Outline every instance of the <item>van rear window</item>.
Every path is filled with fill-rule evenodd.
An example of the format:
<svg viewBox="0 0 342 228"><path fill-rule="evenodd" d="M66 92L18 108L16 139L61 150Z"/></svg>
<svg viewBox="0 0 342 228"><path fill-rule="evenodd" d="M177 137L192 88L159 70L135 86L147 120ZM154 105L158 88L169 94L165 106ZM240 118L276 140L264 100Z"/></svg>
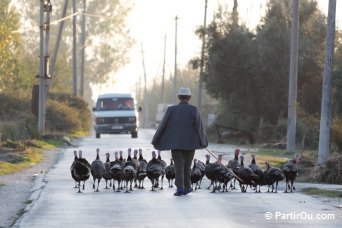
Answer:
<svg viewBox="0 0 342 228"><path fill-rule="evenodd" d="M134 102L132 98L105 98L103 99L99 99L97 102L96 110L134 110Z"/></svg>

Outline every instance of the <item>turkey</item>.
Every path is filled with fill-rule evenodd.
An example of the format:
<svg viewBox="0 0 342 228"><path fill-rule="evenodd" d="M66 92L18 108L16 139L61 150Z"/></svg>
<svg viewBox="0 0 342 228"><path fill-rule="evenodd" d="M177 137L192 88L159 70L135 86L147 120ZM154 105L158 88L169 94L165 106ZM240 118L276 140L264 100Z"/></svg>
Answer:
<svg viewBox="0 0 342 228"><path fill-rule="evenodd" d="M77 161L78 159L77 152L75 149L74 154L74 160L70 167L71 175L75 182L75 187L73 188L79 188L78 184L79 180L75 175L75 170L74 168L75 164Z"/></svg>
<svg viewBox="0 0 342 228"><path fill-rule="evenodd" d="M123 151L119 151L120 155L119 160L121 162L125 162L125 160L124 160L122 155L123 153Z"/></svg>
<svg viewBox="0 0 342 228"><path fill-rule="evenodd" d="M103 163L100 159L99 154L100 150L98 149L96 150L97 154L96 158L91 164L91 174L93 178L94 181L93 186L94 191L95 189L95 183L97 179L98 183L95 193L100 191L98 190L100 181L102 178L104 173L105 167Z"/></svg>
<svg viewBox="0 0 342 228"><path fill-rule="evenodd" d="M122 164L119 160L118 156L118 152L116 150L114 154L115 156L115 160L111 162L111 169L110 167L111 176L113 180L113 191L115 191L115 182L116 180L118 184L117 187L117 192L120 192L120 186L122 179L123 173Z"/></svg>
<svg viewBox="0 0 342 228"><path fill-rule="evenodd" d="M194 159L193 164L193 166L191 170L191 174L190 178L192 186L193 189L196 190L197 190L197 189L199 185L199 181L200 181L202 176L200 168L196 165L197 161L197 159ZM193 186L195 183L195 188L193 188Z"/></svg>
<svg viewBox="0 0 342 228"><path fill-rule="evenodd" d="M155 151L152 151L152 159L148 162L147 167L147 176L150 180L152 184L152 188L151 191L156 191L154 190L156 183L157 183L159 178L165 171L163 168L163 166L160 161L160 160L157 159Z"/></svg>
<svg viewBox="0 0 342 228"><path fill-rule="evenodd" d="M160 190L163 190L163 182L165 175L165 170L167 166L166 162L161 158L161 151L158 150L158 156L157 158L160 162L162 166L161 182L161 185ZM156 187L158 187L159 183L159 178L156 184Z"/></svg>
<svg viewBox="0 0 342 228"><path fill-rule="evenodd" d="M166 178L168 181L169 187L172 188L173 188L173 181L175 178L175 173L173 160L171 157L170 161L170 165L168 165L165 169L165 171L166 175L165 173Z"/></svg>
<svg viewBox="0 0 342 228"><path fill-rule="evenodd" d="M147 162L143 157L142 153L142 149L139 149L139 156L138 160L139 162L139 166L137 174L138 186L139 189L144 189L144 179L146 178L147 174Z"/></svg>
<svg viewBox="0 0 342 228"><path fill-rule="evenodd" d="M260 186L263 185L264 179L264 175L263 171L260 168L256 163L255 156L256 155L252 154L252 160L250 166L249 164L249 168L251 168L254 174L258 176L259 177L255 180L256 186L257 184L256 192L260 193L261 192L260 190ZM259 190L258 188L259 185Z"/></svg>
<svg viewBox="0 0 342 228"><path fill-rule="evenodd" d="M106 182L106 186L105 189L108 189L111 188L112 180L111 172L110 169L111 169L110 154L108 153L106 153L106 162L104 163L105 169L103 174L103 178L104 178ZM108 188L107 183L109 180L109 188Z"/></svg>
<svg viewBox="0 0 342 228"><path fill-rule="evenodd" d="M294 157L294 159L289 161L285 163L282 170L285 177L286 184L286 188L285 193L289 192L288 191L288 187L291 192L292 193L295 189L293 184L298 172L297 161L298 163L298 156L297 153Z"/></svg>
<svg viewBox="0 0 342 228"><path fill-rule="evenodd" d="M266 169L264 172L264 184L268 185L268 191L266 192L270 192L269 189L269 188L272 184L272 193L275 189L275 193L277 193L278 182L284 179L284 178L281 171L278 167L271 167L269 163L270 162L265 162L266 168ZM274 190L274 187L274 183L276 183L276 186Z"/></svg>
<svg viewBox="0 0 342 228"><path fill-rule="evenodd" d="M255 174L253 173L252 169L248 167L244 167L244 156L240 156L240 166L237 171L237 176L239 177L238 181L240 186L241 192L246 193L247 191L247 186L250 185L256 187L256 181L257 181L259 177Z"/></svg>
<svg viewBox="0 0 342 228"><path fill-rule="evenodd" d="M123 169L123 180L124 180L126 184L126 193L130 192L128 191L133 191L132 186L132 184L135 178L136 178L137 170L136 164L133 161L131 157L131 151L129 148L128 152L128 156L126 162L124 162ZM129 187L128 185L129 183Z"/></svg>
<svg viewBox="0 0 342 228"><path fill-rule="evenodd" d="M81 181L83 181L83 191L85 188L85 181L89 179L90 175L90 165L88 161L84 158L82 156L82 152L80 149L78 158L76 161L73 167L73 172L75 176L78 181L78 185L79 189L78 193L81 193L81 189L80 191L81 185ZM74 154L76 152L75 150Z"/></svg>
<svg viewBox="0 0 342 228"><path fill-rule="evenodd" d="M227 167L233 171L235 175L237 175L237 171L239 167L239 155L240 151L239 149L235 149L234 154L234 159L233 159L229 161ZM231 183L230 187L231 189L235 189L235 185L236 179L235 177L233 183Z"/></svg>
<svg viewBox="0 0 342 228"><path fill-rule="evenodd" d="M138 171L140 167L140 163L137 156L138 152L138 150L134 150L134 154L132 160L136 165L136 170ZM134 178L135 186L133 187L138 188L138 184L137 183L138 179L137 178L137 174L135 180Z"/></svg>
<svg viewBox="0 0 342 228"><path fill-rule="evenodd" d="M215 162L216 163L210 163L210 156L208 155L206 155L206 162L205 171L205 175L211 182L211 183L207 189L210 189L211 186L213 186L213 190L212 193L216 192L216 190L218 190L217 182L218 182L219 175L220 175L223 168L222 165L219 164Z"/></svg>
<svg viewBox="0 0 342 228"><path fill-rule="evenodd" d="M198 160L197 159L196 166L200 169L201 173L201 177L198 187L199 190L201 188L201 184L202 180L205 175L205 165L202 161Z"/></svg>
<svg viewBox="0 0 342 228"><path fill-rule="evenodd" d="M215 163L218 163L221 167L220 174L219 172L218 178L219 186L216 188L219 190L223 189L222 190L222 192L228 192L228 188L227 186L229 181L231 181L234 177L230 171L224 166L222 162L223 162L223 156L224 155L220 154L218 156L218 161ZM222 187L221 189L221 185L222 183Z"/></svg>

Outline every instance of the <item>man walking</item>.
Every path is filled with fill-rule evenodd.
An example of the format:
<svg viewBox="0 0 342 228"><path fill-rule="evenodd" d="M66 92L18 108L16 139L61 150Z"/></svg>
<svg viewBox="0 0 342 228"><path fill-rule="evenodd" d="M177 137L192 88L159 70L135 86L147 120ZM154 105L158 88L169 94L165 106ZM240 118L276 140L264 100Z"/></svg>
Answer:
<svg viewBox="0 0 342 228"><path fill-rule="evenodd" d="M190 172L192 160L196 149L206 148L208 145L207 137L204 131L199 109L195 106L188 103L191 98L191 93L190 89L181 87L179 91L178 96L180 104L168 107L162 120L153 138L152 144L156 150L171 150L173 161L174 159L175 173L175 184L177 187L177 192L173 195L177 196L186 195L192 191L190 177L191 173Z"/></svg>

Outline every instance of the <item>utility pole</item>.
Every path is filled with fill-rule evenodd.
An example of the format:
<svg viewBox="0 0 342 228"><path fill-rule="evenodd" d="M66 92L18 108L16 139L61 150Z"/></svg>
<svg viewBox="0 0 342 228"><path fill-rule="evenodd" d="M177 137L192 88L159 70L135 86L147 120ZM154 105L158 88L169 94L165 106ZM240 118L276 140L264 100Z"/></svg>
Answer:
<svg viewBox="0 0 342 228"><path fill-rule="evenodd" d="M166 36L165 34L164 43L164 54L163 63L162 78L161 94L161 103L164 103L164 86L165 70L166 54Z"/></svg>
<svg viewBox="0 0 342 228"><path fill-rule="evenodd" d="M85 19L86 7L86 0L83 0L83 10L81 28L81 54L80 79L80 96L83 97L84 95L84 69L85 51L85 23L86 17Z"/></svg>
<svg viewBox="0 0 342 228"><path fill-rule="evenodd" d="M204 54L205 44L206 28L206 24L207 6L207 0L205 0L205 6L204 19L203 28L202 45L201 53L200 68L200 76L198 86L198 98L197 105L200 111L201 109L202 91L202 86L204 74Z"/></svg>
<svg viewBox="0 0 342 228"><path fill-rule="evenodd" d="M298 63L298 29L299 19L298 4L298 0L292 0L292 18L291 39L290 62L289 88L288 105L288 110L287 133L287 137L286 150L294 154L296 145L295 143L296 135L296 114L297 92L297 85Z"/></svg>
<svg viewBox="0 0 342 228"><path fill-rule="evenodd" d="M49 74L52 75L53 75L55 67L56 60L59 48L59 46L63 29L64 25L64 20L62 20L59 25L57 37L53 54L51 60L51 62L49 70ZM65 18L69 0L65 0L64 6L63 8L61 17L62 19Z"/></svg>
<svg viewBox="0 0 342 228"><path fill-rule="evenodd" d="M44 7L45 7L46 16L45 29L45 44L44 49L45 53L44 60L44 67L45 85L45 97L46 97L49 85L48 86L48 81L50 82L51 80L47 80L45 79L50 79L50 74L49 76L50 69L49 71L50 63L50 50L49 46L50 34L50 13L52 10L52 6L50 2L50 0L47 0L47 1Z"/></svg>
<svg viewBox="0 0 342 228"><path fill-rule="evenodd" d="M144 55L143 44L141 43L142 60L143 67L144 79L144 96L143 98L144 102L143 102L144 104L143 115L144 113L143 118L144 116L143 121L143 127L147 127L148 114L147 101L147 96L146 98L147 92L147 83L146 72L145 68Z"/></svg>
<svg viewBox="0 0 342 228"><path fill-rule="evenodd" d="M52 10L52 6L49 0L46 3L44 0L40 0L40 53L39 76L39 89L38 124L38 129L41 135L44 135L45 129L45 108L46 92L46 88L47 84L46 84L49 71L48 67L49 61L49 37L50 17L50 13ZM46 13L46 22L44 22L44 13ZM46 31L46 36L43 35ZM44 38L45 37L45 41Z"/></svg>
<svg viewBox="0 0 342 228"><path fill-rule="evenodd" d="M45 134L44 133L45 127L45 101L44 97L45 93L45 80L44 71L44 39L44 0L40 0L40 54L39 75L39 99L38 120L38 129L41 135Z"/></svg>
<svg viewBox="0 0 342 228"><path fill-rule="evenodd" d="M177 85L177 22L178 18L176 15L175 20L175 57L174 70L173 87L173 96L172 94L173 99L173 103L176 104Z"/></svg>
<svg viewBox="0 0 342 228"><path fill-rule="evenodd" d="M329 0L329 4L327 21L326 42L326 52L324 66L323 84L322 95L321 109L320 130L319 141L318 160L318 164L321 165L325 163L328 157L329 150L330 136L330 128L331 106L331 98L333 66L334 50L335 29L336 9L336 0Z"/></svg>
<svg viewBox="0 0 342 228"><path fill-rule="evenodd" d="M77 96L77 68L76 51L76 15L74 15L73 18L72 22L73 22L72 30L73 36L73 41L72 56L72 60L73 78L72 82L73 88L73 95L76 96ZM76 0L73 0L73 14L77 13L76 12Z"/></svg>

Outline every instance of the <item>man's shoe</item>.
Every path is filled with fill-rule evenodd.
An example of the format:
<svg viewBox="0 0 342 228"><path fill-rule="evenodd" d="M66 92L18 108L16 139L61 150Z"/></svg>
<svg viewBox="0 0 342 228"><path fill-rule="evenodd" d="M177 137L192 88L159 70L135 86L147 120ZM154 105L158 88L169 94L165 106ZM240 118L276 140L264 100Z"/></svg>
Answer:
<svg viewBox="0 0 342 228"><path fill-rule="evenodd" d="M183 193L183 195L186 195L192 192L194 190L191 188L189 189L185 189Z"/></svg>
<svg viewBox="0 0 342 228"><path fill-rule="evenodd" d="M177 189L177 190L174 194L174 196L180 196L184 194L184 189Z"/></svg>

